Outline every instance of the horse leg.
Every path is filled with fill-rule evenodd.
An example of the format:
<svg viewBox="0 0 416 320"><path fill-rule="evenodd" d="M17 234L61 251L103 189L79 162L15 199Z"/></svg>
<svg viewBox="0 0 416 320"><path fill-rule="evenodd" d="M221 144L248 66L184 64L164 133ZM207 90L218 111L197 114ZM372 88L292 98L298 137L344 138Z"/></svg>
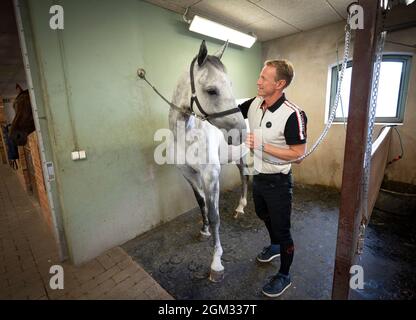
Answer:
<svg viewBox="0 0 416 320"><path fill-rule="evenodd" d="M209 238L211 235L209 228L208 212L205 199L205 195L202 184L202 178L200 174L194 171L191 174L188 170L184 175L187 181L188 181L192 188L196 199L201 211L203 225L200 231L201 240L203 241Z"/></svg>
<svg viewBox="0 0 416 320"><path fill-rule="evenodd" d="M224 274L224 268L221 261L221 257L223 253L223 250L220 242L219 229L220 224L219 211L219 174L220 168L215 168L212 170L210 169L208 173L203 176L204 188L205 193L206 197L206 204L208 208L208 215L209 221L213 234L214 250L213 259L211 265L210 275L209 279L214 282L219 282L223 280Z"/></svg>
<svg viewBox="0 0 416 320"><path fill-rule="evenodd" d="M200 231L201 240L203 241L211 236L211 234L209 230L209 224L207 207L205 203L205 197L203 192L201 189L195 188L192 184L193 191L201 211L203 225Z"/></svg>
<svg viewBox="0 0 416 320"><path fill-rule="evenodd" d="M241 193L239 203L236 209L235 210L234 218L238 218L239 214L244 214L244 208L246 207L247 203L247 189L248 185L249 177L248 175L244 175L244 163L239 163L241 164L237 164L238 170L239 168L241 183Z"/></svg>

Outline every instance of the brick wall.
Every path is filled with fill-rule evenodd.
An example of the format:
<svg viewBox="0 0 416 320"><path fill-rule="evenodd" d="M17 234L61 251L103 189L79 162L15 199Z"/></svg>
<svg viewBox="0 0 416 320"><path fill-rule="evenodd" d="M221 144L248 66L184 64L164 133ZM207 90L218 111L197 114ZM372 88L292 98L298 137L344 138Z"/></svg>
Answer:
<svg viewBox="0 0 416 320"><path fill-rule="evenodd" d="M28 141L26 146L18 146L19 158L18 162L19 168L16 172L21 184L27 192L34 195L37 199L40 205L44 219L50 228L52 228L52 223L48 200L43 177L43 173L36 132L34 132L28 136ZM3 146L2 136L0 133L0 158L3 163L7 164L7 157ZM4 109L0 104L0 124L5 124L5 118ZM34 174L30 173L29 166L33 167ZM27 162L31 160L31 164Z"/></svg>
<svg viewBox="0 0 416 320"><path fill-rule="evenodd" d="M52 223L47 194L46 189L44 182L42 164L41 160L36 132L34 132L28 136L28 144L30 148L31 155L35 174L35 182L37 191L37 195L44 219L47 223L50 228L52 228Z"/></svg>
<svg viewBox="0 0 416 320"><path fill-rule="evenodd" d="M18 165L19 167L17 171L17 175L22 186L24 187L25 191L29 193L29 194L33 194L33 191L27 163L26 158L25 151L25 147L23 146L18 146L18 152L19 156Z"/></svg>

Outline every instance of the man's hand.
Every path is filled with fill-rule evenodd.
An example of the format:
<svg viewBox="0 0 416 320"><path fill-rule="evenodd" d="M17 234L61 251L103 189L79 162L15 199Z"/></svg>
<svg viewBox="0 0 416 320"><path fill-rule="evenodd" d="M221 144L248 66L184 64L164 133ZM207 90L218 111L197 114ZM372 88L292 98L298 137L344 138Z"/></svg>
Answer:
<svg viewBox="0 0 416 320"><path fill-rule="evenodd" d="M245 145L246 143L246 146L250 149L254 149L254 133L247 133L246 140Z"/></svg>
<svg viewBox="0 0 416 320"><path fill-rule="evenodd" d="M259 140L257 136L254 136L254 133L247 133L245 145L250 149L258 149L260 148L262 144Z"/></svg>

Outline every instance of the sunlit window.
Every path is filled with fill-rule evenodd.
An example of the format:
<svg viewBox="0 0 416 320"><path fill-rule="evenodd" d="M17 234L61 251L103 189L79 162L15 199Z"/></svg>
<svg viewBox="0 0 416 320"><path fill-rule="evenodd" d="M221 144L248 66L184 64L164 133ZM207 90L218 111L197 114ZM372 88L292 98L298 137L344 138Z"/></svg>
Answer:
<svg viewBox="0 0 416 320"><path fill-rule="evenodd" d="M376 122L381 123L398 123L403 122L403 117L410 72L411 56L405 55L384 55L381 65L379 83L376 114ZM343 122L348 116L352 67L352 61L347 64L341 89L341 100L337 108L335 122ZM332 106L335 97L338 78L337 66L333 66L331 74L331 92L330 101Z"/></svg>

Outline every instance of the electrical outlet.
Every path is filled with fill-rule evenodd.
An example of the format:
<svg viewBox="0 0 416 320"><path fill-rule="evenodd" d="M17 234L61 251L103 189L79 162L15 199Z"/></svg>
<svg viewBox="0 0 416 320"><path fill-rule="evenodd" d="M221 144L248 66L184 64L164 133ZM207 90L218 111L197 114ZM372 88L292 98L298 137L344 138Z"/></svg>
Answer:
<svg viewBox="0 0 416 320"><path fill-rule="evenodd" d="M71 159L75 161L75 160L79 160L80 158L80 156L79 151L73 151L71 154Z"/></svg>

